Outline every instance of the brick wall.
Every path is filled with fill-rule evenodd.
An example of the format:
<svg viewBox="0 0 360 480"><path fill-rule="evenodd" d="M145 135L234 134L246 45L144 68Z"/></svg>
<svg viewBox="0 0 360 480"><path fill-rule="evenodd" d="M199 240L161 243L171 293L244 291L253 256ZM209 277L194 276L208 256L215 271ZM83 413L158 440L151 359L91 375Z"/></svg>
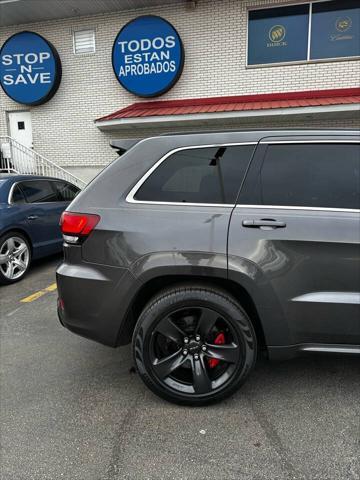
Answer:
<svg viewBox="0 0 360 480"><path fill-rule="evenodd" d="M114 156L108 145L109 139L123 134L101 132L93 125L95 119L140 100L123 89L116 80L111 63L111 49L117 33L124 24L139 15L146 14L160 15L171 22L179 32L185 46L185 66L178 83L160 99L171 99L319 89L354 87L358 86L360 75L360 61L346 61L246 69L246 48L247 8L284 3L279 0L221 0L200 0L196 9L192 11L186 9L183 2L173 5L78 18L74 18L0 28L0 45L12 34L23 29L35 31L51 41L58 50L63 65L63 78L58 92L47 104L30 108L32 113L34 148L54 162L64 166L95 166L107 164ZM279 126L360 127L359 116L347 119L291 120L283 119L275 122L264 121L263 126ZM96 54L73 55L72 29L94 27L96 31ZM0 135L7 134L6 111L27 109L11 100L0 90ZM161 130L148 129L134 132L133 136L153 135ZM242 127L259 126L259 121L238 123Z"/></svg>

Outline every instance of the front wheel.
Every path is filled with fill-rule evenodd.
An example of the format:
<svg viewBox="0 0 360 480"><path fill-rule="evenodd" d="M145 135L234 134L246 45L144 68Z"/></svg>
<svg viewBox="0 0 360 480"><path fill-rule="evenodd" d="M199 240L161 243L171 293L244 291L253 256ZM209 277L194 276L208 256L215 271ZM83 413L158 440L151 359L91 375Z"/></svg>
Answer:
<svg viewBox="0 0 360 480"><path fill-rule="evenodd" d="M254 365L256 360L257 345L255 333L250 320L245 312L233 298L220 290L206 286L189 286L185 285L171 288L157 295L145 308L138 320L133 337L133 351L136 368L145 384L159 396L173 402L188 405L203 405L219 401L235 392L244 381Z"/></svg>
<svg viewBox="0 0 360 480"><path fill-rule="evenodd" d="M29 269L31 258L31 252L29 244L26 238L21 233L15 232L10 232L0 237L0 284L9 284L17 282L23 278Z"/></svg>

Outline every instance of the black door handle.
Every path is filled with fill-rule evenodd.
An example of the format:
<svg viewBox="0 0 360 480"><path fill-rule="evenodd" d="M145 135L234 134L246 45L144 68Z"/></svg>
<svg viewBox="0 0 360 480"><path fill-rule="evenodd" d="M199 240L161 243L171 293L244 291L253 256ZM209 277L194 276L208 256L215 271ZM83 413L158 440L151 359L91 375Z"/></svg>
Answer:
<svg viewBox="0 0 360 480"><path fill-rule="evenodd" d="M270 219L263 219L259 220L243 220L242 224L244 227L251 228L259 228L263 227L278 228L284 228L286 227L286 223L281 221L278 221Z"/></svg>
<svg viewBox="0 0 360 480"><path fill-rule="evenodd" d="M31 215L26 218L29 220L34 220L38 219L38 216L36 215Z"/></svg>

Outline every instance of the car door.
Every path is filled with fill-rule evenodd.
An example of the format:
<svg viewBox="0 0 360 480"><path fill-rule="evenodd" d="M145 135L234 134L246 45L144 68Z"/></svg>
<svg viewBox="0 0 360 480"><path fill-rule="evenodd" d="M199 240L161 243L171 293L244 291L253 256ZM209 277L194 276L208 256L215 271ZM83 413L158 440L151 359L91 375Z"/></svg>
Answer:
<svg viewBox="0 0 360 480"><path fill-rule="evenodd" d="M62 212L64 211L80 191L80 189L74 185L62 180L51 180L50 183L53 189L56 193L57 201L54 205L54 211L56 218L56 222L55 227L56 231L59 235L60 242L62 242L62 235L59 233L60 231L59 223Z"/></svg>
<svg viewBox="0 0 360 480"><path fill-rule="evenodd" d="M30 232L34 242L34 246L43 254L51 253L59 249L62 243L59 222L61 212L66 208L66 204L62 201L60 201L56 191L53 187L51 181L47 179L36 179L23 181L19 184L28 204L30 204L27 209L26 218Z"/></svg>
<svg viewBox="0 0 360 480"><path fill-rule="evenodd" d="M360 153L358 136L342 136L330 138L315 136L306 138L266 138L260 142L245 183L232 216L229 232L229 278L235 280L239 278L242 257L252 261L258 272L253 276L264 293L257 307L265 313L264 328L268 343L273 346L307 344L306 349L321 349L308 344L360 344L360 258L359 254L360 234Z"/></svg>

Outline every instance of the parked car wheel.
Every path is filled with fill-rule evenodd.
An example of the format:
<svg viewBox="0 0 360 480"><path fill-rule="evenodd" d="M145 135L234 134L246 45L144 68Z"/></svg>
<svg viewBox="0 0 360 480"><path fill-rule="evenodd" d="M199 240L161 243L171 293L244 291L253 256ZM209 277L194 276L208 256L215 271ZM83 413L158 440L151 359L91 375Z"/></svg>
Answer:
<svg viewBox="0 0 360 480"><path fill-rule="evenodd" d="M14 283L22 279L28 271L31 260L31 251L30 246L26 238L21 234L17 232L9 232L0 238L0 284L9 284Z"/></svg>
<svg viewBox="0 0 360 480"><path fill-rule="evenodd" d="M188 405L203 405L219 401L235 392L245 380L255 363L257 351L256 335L250 319L235 299L220 290L206 286L186 285L171 288L159 294L145 307L138 320L133 337L133 351L136 368L143 381L154 393L172 402Z"/></svg>

